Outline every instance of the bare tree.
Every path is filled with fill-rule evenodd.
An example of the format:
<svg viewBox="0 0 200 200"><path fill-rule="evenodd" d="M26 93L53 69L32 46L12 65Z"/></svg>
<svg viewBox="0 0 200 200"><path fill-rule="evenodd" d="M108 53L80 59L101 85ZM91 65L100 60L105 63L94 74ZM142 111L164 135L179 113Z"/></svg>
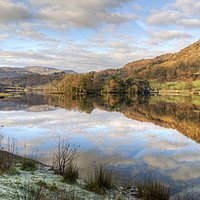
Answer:
<svg viewBox="0 0 200 200"><path fill-rule="evenodd" d="M57 141L56 140L57 146L58 147L54 150L53 151L53 168L57 169L61 174L65 174L64 173L69 164L72 164L77 155L78 148L80 147L80 146L74 143L69 141L69 139L65 139L60 137L60 134L59 137Z"/></svg>

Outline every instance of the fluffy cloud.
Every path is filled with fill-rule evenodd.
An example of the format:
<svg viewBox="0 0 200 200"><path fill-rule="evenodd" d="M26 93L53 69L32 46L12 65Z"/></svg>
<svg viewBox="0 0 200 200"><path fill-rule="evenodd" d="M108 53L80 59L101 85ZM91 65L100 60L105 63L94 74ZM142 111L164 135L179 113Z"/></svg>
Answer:
<svg viewBox="0 0 200 200"><path fill-rule="evenodd" d="M20 24L20 28L22 29L16 31L16 35L23 37L26 37L37 38L37 39L45 37L43 36L45 35L37 30L34 30L33 25L29 23L22 23L24 24Z"/></svg>
<svg viewBox="0 0 200 200"><path fill-rule="evenodd" d="M17 22L21 21L25 21L29 20L33 18L33 15L29 13L29 12L28 8L24 6L24 4L19 2L15 3L13 3L9 0L0 0L0 22L3 23Z"/></svg>
<svg viewBox="0 0 200 200"><path fill-rule="evenodd" d="M188 33L183 31L171 30L167 31L169 30L164 30L166 31L156 31L155 33L151 32L149 35L149 36L151 40L151 41L158 42L167 41L175 39L186 39L191 37L192 36Z"/></svg>
<svg viewBox="0 0 200 200"><path fill-rule="evenodd" d="M149 16L148 16L146 20L149 25L155 25L162 26L168 24L175 24L177 20L181 17L181 14L179 12L170 10L165 11L165 10L163 11L152 11L151 15Z"/></svg>
<svg viewBox="0 0 200 200"><path fill-rule="evenodd" d="M119 24L132 20L137 19L136 15L130 14L122 14L118 11L115 12L111 10L120 8L122 4L129 2L131 0L122 0L124 1L116 0L101 0L103 1L95 0L70 0L66 1L58 0L59 1L52 0L50 4L49 1L45 0L37 1L39 0L32 0L31 2L33 6L41 6L37 14L39 19L48 23L57 24L66 24L73 27L82 28L93 28L98 26L104 23Z"/></svg>
<svg viewBox="0 0 200 200"><path fill-rule="evenodd" d="M59 42L61 41L55 38L50 38L43 33L39 30L40 26L38 28L37 24L27 23L20 23L19 25L19 29L15 31L15 35L19 36L23 38L27 38L27 37L38 41L53 42Z"/></svg>
<svg viewBox="0 0 200 200"><path fill-rule="evenodd" d="M172 3L172 7L174 7L181 10L185 15L190 16L199 16L200 14L200 2L197 0L176 0L176 1L173 5Z"/></svg>
<svg viewBox="0 0 200 200"><path fill-rule="evenodd" d="M27 60L25 59L30 60L28 59L33 60L48 60L48 59L52 60L52 57L48 55L41 54L40 52L28 51L1 51L0 49L0 59L1 59L5 61L6 59L11 60L18 60L22 59Z"/></svg>
<svg viewBox="0 0 200 200"><path fill-rule="evenodd" d="M199 18L200 16L200 2L195 0L177 0L172 4L168 4L167 6L160 10L152 10L152 13L148 16L146 20L147 24L155 26L160 26L171 25L178 26L186 28L199 28L200 24Z"/></svg>
<svg viewBox="0 0 200 200"><path fill-rule="evenodd" d="M91 8L93 9L97 7L104 7L109 8L118 7L122 4L127 2L131 0L103 0L99 1L95 0L73 0L66 1L60 0L29 0L30 3L35 6L41 6L52 5L67 6L74 8L78 7L87 8Z"/></svg>
<svg viewBox="0 0 200 200"><path fill-rule="evenodd" d="M199 29L200 27L200 19L183 19L179 21L178 20L177 25L178 25L182 27L188 28L191 29Z"/></svg>

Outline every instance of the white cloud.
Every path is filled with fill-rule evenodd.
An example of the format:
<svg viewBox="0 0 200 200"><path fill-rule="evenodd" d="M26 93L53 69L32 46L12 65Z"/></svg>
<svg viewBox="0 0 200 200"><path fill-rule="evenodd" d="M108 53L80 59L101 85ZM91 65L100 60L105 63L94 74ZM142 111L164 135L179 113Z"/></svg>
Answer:
<svg viewBox="0 0 200 200"><path fill-rule="evenodd" d="M161 9L161 10L151 10L152 14L148 16L146 20L147 24L155 26L159 26L174 25L177 29L177 26L182 27L186 29L189 28L198 29L200 26L200 2L195 0L176 0L174 4L169 4Z"/></svg>
<svg viewBox="0 0 200 200"><path fill-rule="evenodd" d="M29 51L1 51L0 49L0 58L4 60L8 59L9 60L16 60L20 61L20 59L35 60L45 60L52 59L52 57L48 55L44 55L39 52Z"/></svg>
<svg viewBox="0 0 200 200"><path fill-rule="evenodd" d="M156 36L154 37L164 40L178 39L181 38L190 38L191 36L191 35L185 32L181 31L171 30L173 31L163 31L154 35Z"/></svg>
<svg viewBox="0 0 200 200"><path fill-rule="evenodd" d="M191 35L188 33L183 31L171 30L166 30L162 31L156 30L154 33L153 31L149 33L150 41L156 42L160 42L167 41L175 39L186 39L191 38Z"/></svg>
<svg viewBox="0 0 200 200"><path fill-rule="evenodd" d="M173 5L172 3L172 7L174 7L181 10L186 16L200 16L200 2L197 0L198 1L194 0L176 0L176 1Z"/></svg>
<svg viewBox="0 0 200 200"><path fill-rule="evenodd" d="M37 27L37 24L27 23L20 23L19 26L20 29L15 31L15 35L18 36L23 37L21 38L26 38L26 37L39 41L55 42L59 42L61 41L55 38L47 38L49 37L44 34L45 33L40 32L39 27Z"/></svg>
<svg viewBox="0 0 200 200"><path fill-rule="evenodd" d="M16 33L16 35L23 37L29 37L39 39L39 38L43 38L44 36L45 35L37 30L34 30L33 25L29 23L22 23L24 24L20 24L20 26L21 30L17 30Z"/></svg>
<svg viewBox="0 0 200 200"><path fill-rule="evenodd" d="M9 0L0 0L0 22L3 23L17 22L21 21L25 21L29 20L33 18L33 15L29 13L29 9L28 8L24 6L24 4L20 2L14 3L13 3Z"/></svg>
<svg viewBox="0 0 200 200"><path fill-rule="evenodd" d="M40 1L35 0L30 2L36 6L41 6L37 14L40 20L53 24L67 24L68 26L80 28L92 28L96 27L100 25L109 23L118 25L128 21L136 19L136 15L132 14L122 14L118 11L111 11L111 9L115 9L120 8L122 4L126 3L131 0L122 0L124 1L116 0L105 0L101 1L97 0L75 0L61 1L63 0L56 1L52 0L50 4L49 1L44 0Z"/></svg>
<svg viewBox="0 0 200 200"><path fill-rule="evenodd" d="M183 19L177 22L177 25L185 28L192 29L199 29L200 27L200 18L198 19Z"/></svg>
<svg viewBox="0 0 200 200"><path fill-rule="evenodd" d="M181 14L179 12L171 10L165 10L161 11L152 11L151 15L147 17L146 22L150 25L156 25L161 26L169 24L176 24L176 22L179 18L180 20Z"/></svg>

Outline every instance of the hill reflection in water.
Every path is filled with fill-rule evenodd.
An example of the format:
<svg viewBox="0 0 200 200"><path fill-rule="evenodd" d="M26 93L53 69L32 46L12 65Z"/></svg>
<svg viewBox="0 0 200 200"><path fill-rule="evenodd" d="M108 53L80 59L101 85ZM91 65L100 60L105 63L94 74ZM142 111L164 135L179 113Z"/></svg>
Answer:
<svg viewBox="0 0 200 200"><path fill-rule="evenodd" d="M83 172L93 161L106 163L113 166L133 179L146 173L150 173L159 178L173 185L172 190L174 193L180 191L188 187L191 191L193 186L200 186L200 148L199 144L200 140L199 111L198 97L191 98L185 97L162 96L142 97L134 97L130 98L125 96L84 97L52 96L32 95L30 94L19 97L2 100L0 101L1 111L0 119L4 126L1 131L5 134L10 134L18 139L20 147L25 144L30 148L38 146L40 153L40 160L51 164L51 154L48 153L55 147L55 140L59 134L64 137L68 137L72 140L81 145L79 160Z"/></svg>

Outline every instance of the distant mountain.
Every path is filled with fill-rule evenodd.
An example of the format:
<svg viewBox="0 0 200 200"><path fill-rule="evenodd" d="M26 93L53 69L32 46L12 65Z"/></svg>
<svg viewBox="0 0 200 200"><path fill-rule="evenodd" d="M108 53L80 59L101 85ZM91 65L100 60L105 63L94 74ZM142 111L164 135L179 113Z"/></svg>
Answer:
<svg viewBox="0 0 200 200"><path fill-rule="evenodd" d="M33 74L33 73L26 70L22 68L18 68L6 67L0 67L0 79L2 78L19 76L24 75L28 75Z"/></svg>
<svg viewBox="0 0 200 200"><path fill-rule="evenodd" d="M0 79L5 78L17 77L18 76L31 75L35 74L42 75L51 75L55 73L61 73L63 72L67 74L78 74L72 70L61 70L52 68L37 66L29 67L29 66L27 67L20 68L6 67L0 67Z"/></svg>
<svg viewBox="0 0 200 200"><path fill-rule="evenodd" d="M5 77L0 79L0 87L9 88L10 86L15 87L20 87L24 88L29 87L36 87L44 85L51 83L56 80L59 81L60 81L64 78L65 74L61 73L55 73L50 75L49 75L31 74L18 76L10 77Z"/></svg>
<svg viewBox="0 0 200 200"><path fill-rule="evenodd" d="M75 71L71 70L61 70L53 68L44 67L40 66L29 66L22 68L30 72L35 73L42 75L50 75L56 73L61 73L63 72L67 74L78 74Z"/></svg>

